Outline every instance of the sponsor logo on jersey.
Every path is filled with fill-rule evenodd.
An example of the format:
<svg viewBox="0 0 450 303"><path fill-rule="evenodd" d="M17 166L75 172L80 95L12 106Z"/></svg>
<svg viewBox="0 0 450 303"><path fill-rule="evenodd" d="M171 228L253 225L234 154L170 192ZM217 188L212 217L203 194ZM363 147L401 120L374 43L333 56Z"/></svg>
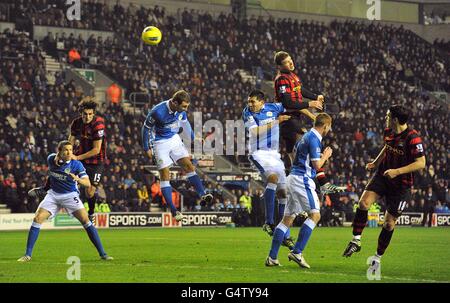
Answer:
<svg viewBox="0 0 450 303"><path fill-rule="evenodd" d="M403 156L404 155L404 151L400 149L395 148L389 145L386 145L386 149L390 152L395 154Z"/></svg>

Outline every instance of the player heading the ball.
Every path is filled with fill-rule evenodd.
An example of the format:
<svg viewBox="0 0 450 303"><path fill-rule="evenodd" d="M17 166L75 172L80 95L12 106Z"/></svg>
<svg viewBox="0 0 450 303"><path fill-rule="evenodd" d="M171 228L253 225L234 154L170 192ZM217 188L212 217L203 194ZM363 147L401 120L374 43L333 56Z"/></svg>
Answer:
<svg viewBox="0 0 450 303"><path fill-rule="evenodd" d="M144 151L148 157L158 167L161 182L160 182L162 194L170 208L172 214L178 222L184 217L181 212L177 210L172 201L172 188L170 184L170 166L177 162L187 174L188 180L194 187L201 200L209 204L213 198L212 194L206 193L199 177L196 173L188 152L178 133L180 128L189 133L193 141L195 138L194 133L188 120L186 112L190 104L190 96L185 90L180 90L175 92L171 99L162 102L154 106L148 114L142 128L142 142Z"/></svg>

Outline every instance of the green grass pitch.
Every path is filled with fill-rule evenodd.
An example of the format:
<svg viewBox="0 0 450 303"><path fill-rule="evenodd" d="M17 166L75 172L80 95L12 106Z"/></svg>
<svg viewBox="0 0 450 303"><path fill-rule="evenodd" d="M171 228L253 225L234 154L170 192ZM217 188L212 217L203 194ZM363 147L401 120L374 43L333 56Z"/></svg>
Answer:
<svg viewBox="0 0 450 303"><path fill-rule="evenodd" d="M272 240L259 228L194 228L99 230L105 249L115 260L110 262L100 261L94 248L83 230L71 230L41 231L33 255L33 260L28 263L20 263L15 260L24 253L27 236L27 231L0 232L0 282L74 282L67 280L66 273L70 266L66 263L68 256L78 256L81 260L81 280L76 282L276 282L368 282L372 283L387 282L450 282L450 230L446 228L415 228L401 227L396 229L391 244L382 260L381 281L368 281L366 274L368 257L374 254L380 228L366 228L363 235L362 250L350 258L340 256L351 237L351 228L316 228L306 248L305 257L312 269L301 269L294 263L287 260L287 247L281 247L279 257L282 267L268 268L263 265ZM292 233L296 238L299 228L295 228Z"/></svg>

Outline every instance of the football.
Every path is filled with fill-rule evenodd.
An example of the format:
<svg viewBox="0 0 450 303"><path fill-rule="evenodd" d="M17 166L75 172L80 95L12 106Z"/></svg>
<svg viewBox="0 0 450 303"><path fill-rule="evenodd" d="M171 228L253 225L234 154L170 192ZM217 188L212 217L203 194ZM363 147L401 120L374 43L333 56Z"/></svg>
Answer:
<svg viewBox="0 0 450 303"><path fill-rule="evenodd" d="M159 44L162 38L162 34L160 30L157 27L153 26L149 26L145 28L142 33L141 38L144 43L148 45L155 45Z"/></svg>

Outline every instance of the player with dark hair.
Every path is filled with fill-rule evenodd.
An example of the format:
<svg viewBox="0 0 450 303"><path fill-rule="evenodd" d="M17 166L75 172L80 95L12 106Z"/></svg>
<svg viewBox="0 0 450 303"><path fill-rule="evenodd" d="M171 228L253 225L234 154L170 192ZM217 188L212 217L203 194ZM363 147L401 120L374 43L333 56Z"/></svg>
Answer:
<svg viewBox="0 0 450 303"><path fill-rule="evenodd" d="M292 153L294 146L297 141L306 131L305 122L300 119L302 114L314 121L316 116L307 109L310 108L321 110L323 109L324 97L322 94L316 94L304 87L299 77L294 73L295 66L291 57L286 51L278 51L274 57L274 62L277 68L277 74L274 80L275 96L276 102L280 102L288 112L291 111L292 118L281 126L281 135L285 143L286 151L288 155L289 162L292 163L293 156ZM316 179L320 185L321 193L325 194L345 191L346 187L333 185L328 180L323 168L319 168ZM307 102L304 98L312 100Z"/></svg>
<svg viewBox="0 0 450 303"><path fill-rule="evenodd" d="M170 166L174 163L178 163L187 174L187 178L194 187L201 200L209 204L213 198L212 194L206 193L199 177L195 171L195 168L190 159L190 156L178 133L181 127L190 134L192 140L194 140L194 133L187 118L186 110L190 104L190 96L185 90L179 90L173 95L171 99L164 101L154 106L148 114L142 128L142 142L144 150L149 159L156 164L159 171L161 190L166 202L169 206L173 217L178 221L182 220L183 214L177 210L172 201L172 188L170 184Z"/></svg>
<svg viewBox="0 0 450 303"><path fill-rule="evenodd" d="M18 259L19 262L29 262L32 258L32 252L40 232L41 224L49 218L54 217L61 208L65 208L69 213L78 219L85 229L91 241L96 248L102 260L113 260L113 258L107 255L104 249L96 229L90 220L82 202L80 201L77 183L84 187L90 187L90 182L82 163L73 159L73 145L68 141L61 141L58 145L58 154L53 153L48 156L47 160L49 177L48 181L50 188L38 208L29 231L27 242L25 255Z"/></svg>
<svg viewBox="0 0 450 303"><path fill-rule="evenodd" d="M90 97L86 97L79 103L78 108L80 116L72 121L70 128L70 135L68 140L75 146L76 141L80 140L72 159L81 161L85 167L92 185L86 188L85 192L89 207L88 211L90 220L95 223L95 218L94 214L96 201L96 188L100 182L104 168L104 164L106 159L106 144L105 123L104 118L96 115L97 103Z"/></svg>
<svg viewBox="0 0 450 303"><path fill-rule="evenodd" d="M288 121L291 117L284 114L285 110L281 103L266 103L264 93L259 90L253 90L248 96L247 105L244 109L242 115L245 127L249 135L249 158L251 162L260 172L263 178L266 182L266 186L264 194L265 210L265 223L262 229L272 237L275 226L274 224L275 202L275 195L278 199L278 210L281 217L283 214L287 200L285 167L279 152L279 124ZM291 249L293 248L294 244L288 229L282 243Z"/></svg>
<svg viewBox="0 0 450 303"><path fill-rule="evenodd" d="M409 116L408 109L401 105L393 105L388 110L386 116L386 128L384 132L384 146L375 160L366 165L367 170L378 169L367 185L360 199L353 222L353 237L342 255L349 258L352 254L361 250L361 235L368 219L368 210L374 201L378 201L381 197L385 198L387 208L383 227L379 236L377 251L371 262L369 270L375 273L379 267L381 258L389 244L394 231L397 218L400 217L410 198L411 194L411 187L413 184L413 172L425 168L426 161L422 141L417 131L409 127L407 123Z"/></svg>

